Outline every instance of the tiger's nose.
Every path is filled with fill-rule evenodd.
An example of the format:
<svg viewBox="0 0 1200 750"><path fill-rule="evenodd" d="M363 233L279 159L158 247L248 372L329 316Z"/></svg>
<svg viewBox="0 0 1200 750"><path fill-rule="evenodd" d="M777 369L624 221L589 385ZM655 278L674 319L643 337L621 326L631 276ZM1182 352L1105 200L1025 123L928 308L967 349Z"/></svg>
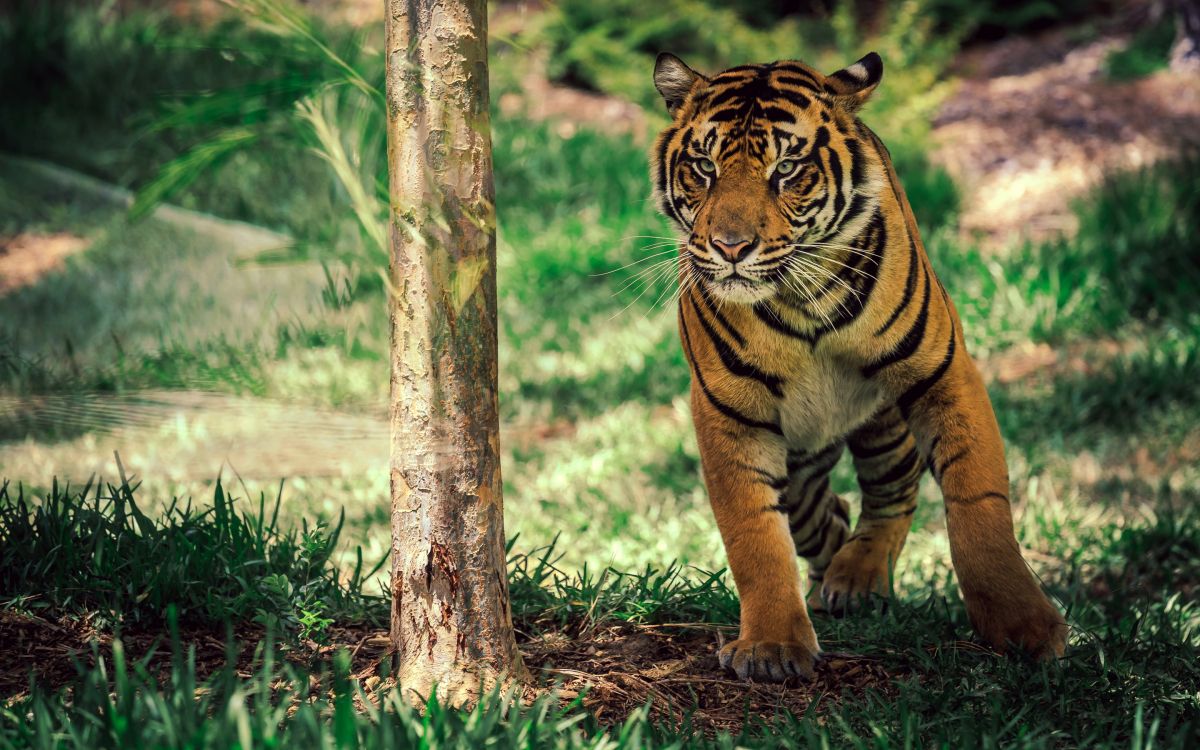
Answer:
<svg viewBox="0 0 1200 750"><path fill-rule="evenodd" d="M751 241L740 236L732 236L728 235L724 236L715 235L711 237L710 241L714 248L724 257L731 262L737 262L741 254L754 243Z"/></svg>

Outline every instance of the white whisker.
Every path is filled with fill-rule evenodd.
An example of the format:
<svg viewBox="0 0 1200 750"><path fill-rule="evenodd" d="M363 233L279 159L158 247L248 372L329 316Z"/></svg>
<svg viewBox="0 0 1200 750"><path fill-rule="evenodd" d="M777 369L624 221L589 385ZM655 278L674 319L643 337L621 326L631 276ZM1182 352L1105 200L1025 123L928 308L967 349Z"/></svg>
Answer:
<svg viewBox="0 0 1200 750"><path fill-rule="evenodd" d="M663 251L654 253L626 264L610 270L589 275L592 277L598 277L612 274L665 255L676 252L675 248Z"/></svg>
<svg viewBox="0 0 1200 750"><path fill-rule="evenodd" d="M632 274L621 287L614 292L613 296L618 295L630 288L633 285L639 282L647 283L661 275L663 268L679 262L677 258L669 258L657 262Z"/></svg>

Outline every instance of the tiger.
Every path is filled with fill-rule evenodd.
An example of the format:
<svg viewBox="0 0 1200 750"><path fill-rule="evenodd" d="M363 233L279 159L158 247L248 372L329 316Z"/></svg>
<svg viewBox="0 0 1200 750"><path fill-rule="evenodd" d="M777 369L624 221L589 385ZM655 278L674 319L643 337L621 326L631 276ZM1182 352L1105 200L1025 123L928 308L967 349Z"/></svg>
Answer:
<svg viewBox="0 0 1200 750"><path fill-rule="evenodd" d="M813 677L821 648L808 610L843 615L889 594L896 564L912 523L920 479L928 469L942 492L952 563L969 618L979 637L998 652L1024 652L1039 660L1063 656L1069 631L1064 618L1043 592L1023 559L1013 528L1004 444L983 380L965 347L960 316L931 264L887 148L857 114L882 79L883 61L875 52L828 76L797 60L741 65L707 77L668 52L658 55L652 77L672 120L653 143L650 159L655 202L678 232L678 330L691 377L690 402L705 484L740 602L739 636L718 649L719 664L744 680L777 681ZM852 529L849 503L830 488L830 473L848 447L861 493L861 512ZM801 578L797 556L807 561L807 586Z"/></svg>

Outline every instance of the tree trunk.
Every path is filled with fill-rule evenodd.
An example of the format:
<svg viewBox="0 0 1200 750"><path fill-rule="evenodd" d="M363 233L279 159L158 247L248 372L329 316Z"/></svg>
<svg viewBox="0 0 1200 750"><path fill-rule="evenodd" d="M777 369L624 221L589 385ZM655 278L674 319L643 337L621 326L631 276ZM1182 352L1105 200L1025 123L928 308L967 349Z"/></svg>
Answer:
<svg viewBox="0 0 1200 750"><path fill-rule="evenodd" d="M408 699L418 702L436 688L442 702L465 705L496 683L525 677L513 632L507 582L498 440L495 231L488 95L486 0L388 0L386 24L389 187L391 196L391 270L392 368L391 372L392 638L398 659L397 678Z"/></svg>

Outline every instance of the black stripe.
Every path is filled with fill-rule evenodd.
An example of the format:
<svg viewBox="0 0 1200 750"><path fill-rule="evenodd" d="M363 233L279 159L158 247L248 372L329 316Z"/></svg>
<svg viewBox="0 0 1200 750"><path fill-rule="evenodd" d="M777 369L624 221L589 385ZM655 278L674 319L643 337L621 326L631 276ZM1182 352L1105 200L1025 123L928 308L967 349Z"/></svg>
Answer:
<svg viewBox="0 0 1200 750"><path fill-rule="evenodd" d="M811 497L818 501L829 490L829 478L828 474L829 468L814 474L806 480L798 494L799 498Z"/></svg>
<svg viewBox="0 0 1200 750"><path fill-rule="evenodd" d="M779 74L786 74L798 76L812 82L813 85L817 85L818 81L814 75L809 69L798 64L792 61L779 61L773 64L772 69ZM784 76L780 75L781 79Z"/></svg>
<svg viewBox="0 0 1200 750"><path fill-rule="evenodd" d="M862 150L859 141L853 138L846 138L844 142L849 154L851 173L851 185L856 188L865 182L865 160L863 159Z"/></svg>
<svg viewBox="0 0 1200 750"><path fill-rule="evenodd" d="M706 115L706 120L713 122L729 122L741 120L746 116L746 112L744 108L740 106L731 106Z"/></svg>
<svg viewBox="0 0 1200 750"><path fill-rule="evenodd" d="M763 484L778 490L787 486L787 476L776 476L765 469L756 467L752 464L738 461L733 464L737 467L753 474L757 474L759 479Z"/></svg>
<svg viewBox="0 0 1200 750"><path fill-rule="evenodd" d="M864 459L871 458L889 453L900 447L910 435L907 429L896 438L883 445L867 446L857 442L853 439L849 441L849 447L852 454L855 458Z"/></svg>
<svg viewBox="0 0 1200 750"><path fill-rule="evenodd" d="M747 427L766 430L782 436L782 430L777 424L755 420L744 415L736 409L718 400L708 387L701 374L699 366L695 359L686 322L681 309L680 314L680 322L688 357L692 364L692 370L702 391L714 408L727 417Z"/></svg>
<svg viewBox="0 0 1200 750"><path fill-rule="evenodd" d="M815 133L813 146L810 152L813 156L817 154L818 149L829 146L830 140L829 130L824 126L819 126Z"/></svg>
<svg viewBox="0 0 1200 750"><path fill-rule="evenodd" d="M773 79L773 83L777 88L780 86L793 86L813 92L820 92L814 80L795 76L785 75L783 76L778 76ZM794 96L798 96L793 92L787 92Z"/></svg>
<svg viewBox="0 0 1200 750"><path fill-rule="evenodd" d="M738 462L736 465L741 468L757 475L759 481L774 489L779 490L787 487L789 480L787 476L777 477L765 470L746 463Z"/></svg>
<svg viewBox="0 0 1200 750"><path fill-rule="evenodd" d="M864 493L870 493L874 490L881 489L898 481L910 475L919 464L919 453L914 447L884 474L870 478L858 477L858 482Z"/></svg>
<svg viewBox="0 0 1200 750"><path fill-rule="evenodd" d="M844 327L857 320L869 303L878 279L883 249L887 241L885 224L880 210L877 206L872 220L859 236L866 238L861 246L872 252L868 255L861 255L857 260L860 265L854 266L858 272L855 276L851 285L858 294L851 295L847 292L847 299L844 304L837 306L832 323L817 330L810 339L814 344L824 335ZM878 233L872 241L867 235L872 229Z"/></svg>
<svg viewBox="0 0 1200 750"><path fill-rule="evenodd" d="M659 150L657 155L656 166L658 171L657 176L657 183L660 195L665 202L667 190L669 173L668 154L670 142L677 131L673 128L666 131L661 137Z"/></svg>
<svg viewBox="0 0 1200 750"><path fill-rule="evenodd" d="M682 226L687 224L684 220L682 214L675 205L675 201L680 199L672 199L669 194L669 191L664 191L663 200L668 209L665 213L673 216ZM668 180L674 174L677 168L679 159L680 152L678 151L670 155L668 166Z"/></svg>
<svg viewBox="0 0 1200 750"><path fill-rule="evenodd" d="M919 259L916 249L915 241L910 235L910 263L904 291L901 302L893 311L888 320L875 332L875 336L881 336L896 322L912 300L915 289L917 272L919 264Z"/></svg>
<svg viewBox="0 0 1200 750"><path fill-rule="evenodd" d="M792 105L800 109L808 109L811 105L811 99L805 95L789 90L779 89L774 89L779 92L778 96Z"/></svg>
<svg viewBox="0 0 1200 750"><path fill-rule="evenodd" d="M834 205L835 213L839 219L843 213L846 207L846 199L842 189L843 172L840 158L835 150L829 149L827 164L832 174L831 183L831 190L834 196ZM835 218L835 225L840 225L840 221Z"/></svg>
<svg viewBox="0 0 1200 750"><path fill-rule="evenodd" d="M864 378L870 378L886 367L904 360L912 356L922 343L928 319L929 304L931 293L929 275L926 275L922 306L912 326L890 352L878 359L862 367L861 372Z"/></svg>
<svg viewBox="0 0 1200 750"><path fill-rule="evenodd" d="M781 379L766 373L741 358L737 353L716 331L701 312L693 297L689 297L693 308L705 332L712 342L722 363L729 371L738 376L754 379L762 384L777 397L782 397Z"/></svg>
<svg viewBox="0 0 1200 750"><path fill-rule="evenodd" d="M821 461L830 454L833 454L840 458L840 452L844 445L842 442L835 442L825 447L814 453L806 452L793 453L788 455L786 461L786 468L789 474L794 473L798 470L815 464Z"/></svg>
<svg viewBox="0 0 1200 750"><path fill-rule="evenodd" d="M956 463L965 457L968 453L968 449L964 448L946 459L939 465L933 467L932 469L935 479L940 483L942 478L947 470Z"/></svg>
<svg viewBox="0 0 1200 750"><path fill-rule="evenodd" d="M850 223L865 211L868 201L867 195L855 192L853 196L842 220L834 225L834 234L842 225ZM826 236L832 236L832 233Z"/></svg>
<svg viewBox="0 0 1200 750"><path fill-rule="evenodd" d="M1009 502L1009 498L1006 494L997 492L987 492L968 498L955 497L951 496L945 497L946 505L955 504L972 504L980 502L987 499L1000 499Z"/></svg>
<svg viewBox="0 0 1200 750"><path fill-rule="evenodd" d="M773 122L795 123L795 116L790 112L780 107L768 105L762 108L762 115Z"/></svg>
<svg viewBox="0 0 1200 750"><path fill-rule="evenodd" d="M707 289L702 285L696 287L696 292L710 314L722 327L725 331L736 343L740 347L745 347L746 343L745 339L740 333L725 317L719 310L712 299Z"/></svg>
<svg viewBox="0 0 1200 750"><path fill-rule="evenodd" d="M863 516L866 520L889 520L914 515L916 508L915 502L912 507L906 510L894 513L885 514L870 512L864 505Z"/></svg>
<svg viewBox="0 0 1200 750"><path fill-rule="evenodd" d="M825 534L828 528L830 516L827 515L823 523L819 524L813 532L801 542L793 542L797 550L797 554L802 557L810 557L819 552L825 543Z"/></svg>
<svg viewBox="0 0 1200 750"><path fill-rule="evenodd" d="M888 492L880 491L864 496L864 500L869 499L871 507L879 508L894 505L902 501L912 500L919 485L920 470L912 483L903 483Z"/></svg>
<svg viewBox="0 0 1200 750"><path fill-rule="evenodd" d="M956 343L956 334L952 326L950 341L944 359L935 371L927 377L916 383L903 393L897 402L906 417L913 405L920 399L942 378L952 362L955 353Z"/></svg>
<svg viewBox="0 0 1200 750"><path fill-rule="evenodd" d="M785 335L812 343L816 340L813 337L794 328L786 323L779 317L778 313L765 302L758 302L751 308L759 319L773 329Z"/></svg>

